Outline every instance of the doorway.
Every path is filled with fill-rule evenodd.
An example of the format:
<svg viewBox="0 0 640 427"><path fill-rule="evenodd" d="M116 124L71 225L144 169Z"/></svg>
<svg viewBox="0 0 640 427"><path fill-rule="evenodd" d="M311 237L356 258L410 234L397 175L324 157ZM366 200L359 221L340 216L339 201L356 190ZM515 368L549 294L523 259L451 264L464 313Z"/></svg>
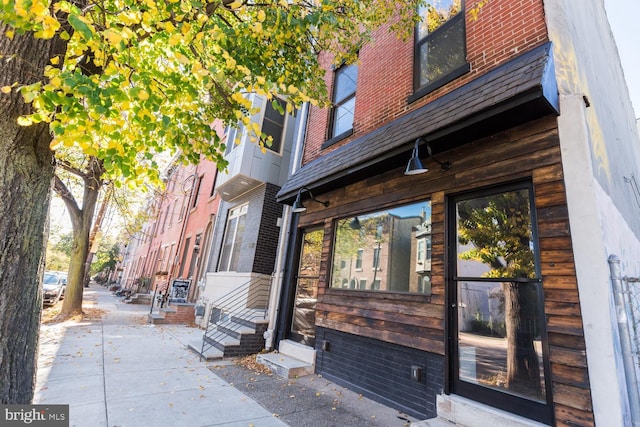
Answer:
<svg viewBox="0 0 640 427"><path fill-rule="evenodd" d="M323 228L318 229L308 230L302 231L302 238L297 271L295 278L295 292L290 333L290 338L294 341L313 347L315 344L315 314L317 298L317 292L320 268L320 263L324 233Z"/></svg>
<svg viewBox="0 0 640 427"><path fill-rule="evenodd" d="M547 341L534 205L532 188L528 182L452 198L449 211L449 267L451 274L449 285L449 363L450 392L548 424L553 422L548 341Z"/></svg>

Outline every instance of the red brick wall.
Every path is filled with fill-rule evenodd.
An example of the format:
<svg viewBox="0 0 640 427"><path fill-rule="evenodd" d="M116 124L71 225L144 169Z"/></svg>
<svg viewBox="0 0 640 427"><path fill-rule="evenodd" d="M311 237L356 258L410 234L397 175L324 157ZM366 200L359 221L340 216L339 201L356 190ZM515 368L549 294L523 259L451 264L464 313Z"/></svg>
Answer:
<svg viewBox="0 0 640 427"><path fill-rule="evenodd" d="M429 102L483 74L516 56L549 40L548 39L542 0L490 0L481 10L477 20L473 20L467 12L466 21L467 59L472 67L470 72L410 104L406 100L413 90L413 37L406 41L400 40L385 26L374 33L374 42L361 48L353 135L346 139L325 149L320 148L327 139L329 110L311 107L307 131L307 138L303 162L307 162L375 129ZM326 81L330 90L333 83L333 71L329 70L330 59L323 55L322 60L327 69ZM467 10L476 5L479 0L467 0Z"/></svg>
<svg viewBox="0 0 640 427"><path fill-rule="evenodd" d="M194 308L193 304L189 304L185 305L171 305L170 308L177 310L174 312L169 311L164 313L164 321L161 323L172 324L182 324L189 325L195 323L195 317Z"/></svg>

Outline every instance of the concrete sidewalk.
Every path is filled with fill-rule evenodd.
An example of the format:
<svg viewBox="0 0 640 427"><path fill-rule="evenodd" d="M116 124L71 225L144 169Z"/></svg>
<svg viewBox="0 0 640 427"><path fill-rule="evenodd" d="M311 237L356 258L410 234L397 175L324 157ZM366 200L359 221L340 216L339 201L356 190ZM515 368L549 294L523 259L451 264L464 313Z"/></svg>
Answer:
<svg viewBox="0 0 640 427"><path fill-rule="evenodd" d="M34 404L70 404L70 426L139 427L161 427L248 426L263 427L292 425L319 426L407 426L411 420L396 411L362 397L316 376L290 381L267 375L257 375L249 369L226 362L208 365L187 349L187 343L201 338L203 331L196 328L169 325L155 326L145 323L149 307L123 303L104 288L94 287L85 290L85 300L94 300L98 309L102 311L101 319L42 325L36 389ZM239 390L251 393L251 398Z"/></svg>

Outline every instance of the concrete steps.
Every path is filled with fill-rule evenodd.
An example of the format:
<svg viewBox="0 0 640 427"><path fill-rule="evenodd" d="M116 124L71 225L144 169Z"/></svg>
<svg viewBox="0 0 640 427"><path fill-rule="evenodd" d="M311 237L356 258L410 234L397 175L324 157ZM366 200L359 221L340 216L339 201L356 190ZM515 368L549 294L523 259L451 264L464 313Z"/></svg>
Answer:
<svg viewBox="0 0 640 427"><path fill-rule="evenodd" d="M269 367L275 374L283 378L295 378L311 374L315 372L315 349L289 340L282 340L279 344L279 351L265 354L259 354L257 357L257 362Z"/></svg>
<svg viewBox="0 0 640 427"><path fill-rule="evenodd" d="M411 427L449 427L453 426L468 427L483 427L487 426L498 427L543 427L543 424L470 400L456 395L438 395L436 404L438 417L413 423L411 423Z"/></svg>
<svg viewBox="0 0 640 427"><path fill-rule="evenodd" d="M187 347L192 351L199 355L204 361L209 361L222 360L224 357L224 353L216 348L211 348L207 349L203 354L202 351L202 339L198 340L194 340L188 343Z"/></svg>
<svg viewBox="0 0 640 427"><path fill-rule="evenodd" d="M203 340L206 349L210 348L222 354L220 358L242 356L258 353L263 350L265 341L263 336L268 326L268 320L264 319L264 310L250 309L246 309L237 313L229 314L222 313L219 322L215 324L211 324L203 336ZM202 342L192 349L203 357L207 357L207 354L202 355Z"/></svg>
<svg viewBox="0 0 640 427"><path fill-rule="evenodd" d="M151 294L144 294L136 293L136 294L129 297L124 300L125 303L150 305L151 304L152 296Z"/></svg>
<svg viewBox="0 0 640 427"><path fill-rule="evenodd" d="M173 303L171 306L160 308L157 312L148 314L148 322L154 324L180 324L189 325L195 322L194 304L190 303Z"/></svg>
<svg viewBox="0 0 640 427"><path fill-rule="evenodd" d="M270 368L273 373L283 378L295 378L308 375L314 373L314 367L305 362L290 356L278 353L257 354L257 362Z"/></svg>

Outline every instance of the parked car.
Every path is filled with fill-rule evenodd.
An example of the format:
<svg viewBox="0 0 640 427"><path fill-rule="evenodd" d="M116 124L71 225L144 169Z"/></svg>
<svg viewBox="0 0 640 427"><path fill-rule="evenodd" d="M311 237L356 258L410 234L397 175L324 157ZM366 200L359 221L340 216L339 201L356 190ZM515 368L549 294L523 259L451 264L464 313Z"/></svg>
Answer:
<svg viewBox="0 0 640 427"><path fill-rule="evenodd" d="M63 297L66 286L66 274L54 271L45 271L43 278L43 306L51 306L57 303Z"/></svg>
<svg viewBox="0 0 640 427"><path fill-rule="evenodd" d="M68 273L66 272L59 272L60 275L62 279L62 292L60 298L60 299L64 299L67 283Z"/></svg>

